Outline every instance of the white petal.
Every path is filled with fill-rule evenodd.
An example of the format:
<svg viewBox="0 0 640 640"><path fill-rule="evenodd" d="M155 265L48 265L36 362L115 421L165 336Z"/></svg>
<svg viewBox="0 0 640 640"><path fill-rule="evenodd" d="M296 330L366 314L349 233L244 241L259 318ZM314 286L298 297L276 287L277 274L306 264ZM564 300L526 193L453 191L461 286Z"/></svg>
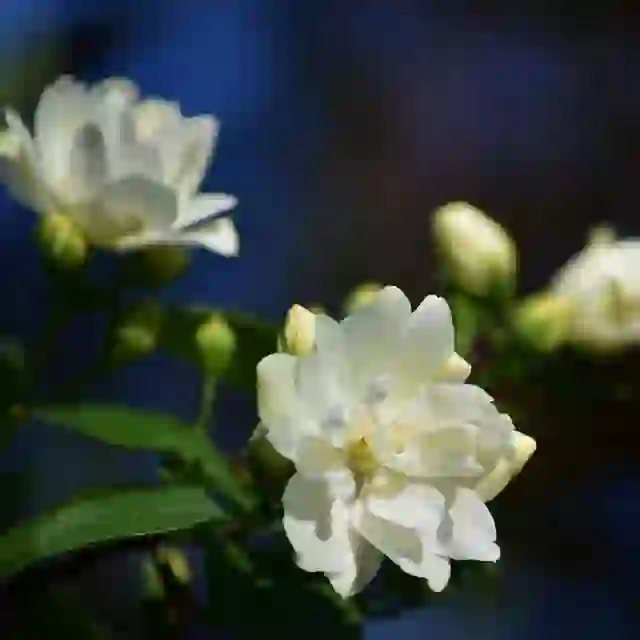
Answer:
<svg viewBox="0 0 640 640"><path fill-rule="evenodd" d="M385 287L374 298L371 303L358 309L341 323L343 328L348 359L355 378L362 387L373 378L390 372L399 356L400 340L411 312L410 302L399 288L393 287Z"/></svg>
<svg viewBox="0 0 640 640"><path fill-rule="evenodd" d="M100 195L100 212L95 215L102 215L106 220L125 228L132 225L139 233L170 230L171 226L177 215L177 195L171 188L145 178L133 176L108 185ZM87 220L87 226L91 227L92 220Z"/></svg>
<svg viewBox="0 0 640 640"><path fill-rule="evenodd" d="M326 574L336 592L344 598L354 595L363 589L375 576L381 564L383 556L379 550L358 534L351 533L353 551L353 561L349 562L347 568L340 572Z"/></svg>
<svg viewBox="0 0 640 640"><path fill-rule="evenodd" d="M182 118L179 104L174 102L155 98L151 98L143 101L136 105L133 111L134 121L137 139L143 141L152 142L160 132L179 126Z"/></svg>
<svg viewBox="0 0 640 640"><path fill-rule="evenodd" d="M181 243L199 245L208 250L226 257L230 257L237 256L239 252L239 236L233 221L227 217L222 218L217 218L193 231L183 231L178 234Z"/></svg>
<svg viewBox="0 0 640 640"><path fill-rule="evenodd" d="M518 474L535 451L536 447L536 443L534 439L526 435L519 432L513 432L512 455L506 456L500 460L495 468L484 478L479 483L474 489L478 496L487 503L495 497L505 488L512 478Z"/></svg>
<svg viewBox="0 0 640 640"><path fill-rule="evenodd" d="M212 116L198 116L185 120L184 125L184 134L185 142L175 183L183 193L191 194L196 192L205 175L217 136L219 128L219 122Z"/></svg>
<svg viewBox="0 0 640 640"><path fill-rule="evenodd" d="M67 176L68 194L73 200L83 200L91 196L102 187L107 177L107 167L106 146L101 129L95 123L89 123L75 130L69 154L69 172Z"/></svg>
<svg viewBox="0 0 640 640"><path fill-rule="evenodd" d="M236 197L231 195L219 193L212 194L199 194L192 198L183 206L183 210L174 225L174 229L184 229L192 225L195 225L232 209L237 205L238 201Z"/></svg>
<svg viewBox="0 0 640 640"><path fill-rule="evenodd" d="M41 175L40 165L35 146L30 134L18 114L10 109L6 109L6 118L9 129L2 133L2 139L0 145L0 178L7 186L12 196L24 205L40 213L44 213L55 208L54 199Z"/></svg>
<svg viewBox="0 0 640 640"><path fill-rule="evenodd" d="M40 151L43 167L46 171L50 184L56 184L64 179L68 172L69 155L76 132L90 120L92 111L96 103L94 97L90 95L84 84L77 82L70 76L63 76L43 91L34 115L34 137Z"/></svg>
<svg viewBox="0 0 640 640"><path fill-rule="evenodd" d="M475 560L493 562L500 558L500 548L495 544L496 536L496 530L494 520L485 504L472 490L461 488L457 490L453 505L448 512L451 520L451 529L448 536L440 541L445 545L451 558L461 560Z"/></svg>
<svg viewBox="0 0 640 640"><path fill-rule="evenodd" d="M412 489L384 508L379 502L374 505L376 513L386 516L381 517L368 510L366 503L360 502L354 519L357 528L362 535L403 570L412 575L426 579L432 591L440 591L447 585L450 575L450 566L448 560L438 554L439 548L436 536L438 522L441 518L443 497L437 491L429 492ZM400 523L417 525L421 528L404 526Z"/></svg>
<svg viewBox="0 0 640 640"><path fill-rule="evenodd" d="M284 516L283 521L285 532L297 555L298 565L304 570L313 572L318 571L335 574L346 572L355 561L355 555L350 533L350 521L349 506L342 501L334 499L329 493L326 483L308 479L296 473L290 480L283 495Z"/></svg>
<svg viewBox="0 0 640 640"><path fill-rule="evenodd" d="M312 427L304 415L303 408L297 400L294 377L296 357L286 354L271 354L260 361L257 368L258 413L261 421L268 430L267 437L276 450L282 455L290 459L295 460L300 440L306 435L314 435Z"/></svg>
<svg viewBox="0 0 640 640"><path fill-rule="evenodd" d="M401 374L410 386L422 384L437 376L447 362L454 354L454 328L450 309L446 301L442 298L432 295L427 297L412 314L404 340L402 365Z"/></svg>

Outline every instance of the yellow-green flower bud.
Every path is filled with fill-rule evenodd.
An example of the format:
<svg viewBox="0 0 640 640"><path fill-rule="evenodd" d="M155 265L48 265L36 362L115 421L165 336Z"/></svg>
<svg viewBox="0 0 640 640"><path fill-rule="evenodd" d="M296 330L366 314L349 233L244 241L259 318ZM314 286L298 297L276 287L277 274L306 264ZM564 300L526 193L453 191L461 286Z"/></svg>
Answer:
<svg viewBox="0 0 640 640"><path fill-rule="evenodd" d="M181 584L185 585L192 581L192 571L187 557L184 551L178 548L161 546L155 552L152 556L148 556L144 558L142 567L143 571L145 597L156 600L160 600L166 596L162 572L167 570L174 579Z"/></svg>
<svg viewBox="0 0 640 640"><path fill-rule="evenodd" d="M517 271L517 253L515 243L503 227L480 210L467 203L461 202L454 202L441 207L433 215L433 232L437 247L455 283L469 293L480 296L491 295L496 292L510 292L514 288Z"/></svg>
<svg viewBox="0 0 640 640"><path fill-rule="evenodd" d="M201 356L201 362L205 372L214 376L218 376L224 373L232 360L237 346L235 333L221 314L212 314L198 329L195 337Z"/></svg>
<svg viewBox="0 0 640 640"><path fill-rule="evenodd" d="M373 301L378 293L382 290L382 286L376 283L365 283L354 289L347 297L344 303L344 311L347 315L352 313L358 309L367 305Z"/></svg>
<svg viewBox="0 0 640 640"><path fill-rule="evenodd" d="M53 212L41 216L39 222L37 230L38 242L44 255L54 266L66 269L74 269L79 267L85 262L88 252L88 247L84 236L71 219L62 214Z"/></svg>
<svg viewBox="0 0 640 640"><path fill-rule="evenodd" d="M307 309L299 305L294 305L287 314L283 333L279 341L279 346L280 350L297 356L303 356L308 354L313 350L315 342L315 314Z"/></svg>
<svg viewBox="0 0 640 640"><path fill-rule="evenodd" d="M572 316L573 306L569 298L561 295L557 295L551 292L543 292L532 296L524 300L516 310L514 322L516 330L525 341L538 350L545 352L553 351L562 345L567 339Z"/></svg>
<svg viewBox="0 0 640 640"><path fill-rule="evenodd" d="M191 259L191 252L184 247L166 246L155 246L142 249L125 257L126 262L125 271L126 282L130 285L144 287L161 287L171 283L181 276L186 271Z"/></svg>
<svg viewBox="0 0 640 640"><path fill-rule="evenodd" d="M144 301L128 312L114 331L114 345L112 353L113 358L120 361L138 358L149 354L156 350L162 323L162 308L156 301Z"/></svg>

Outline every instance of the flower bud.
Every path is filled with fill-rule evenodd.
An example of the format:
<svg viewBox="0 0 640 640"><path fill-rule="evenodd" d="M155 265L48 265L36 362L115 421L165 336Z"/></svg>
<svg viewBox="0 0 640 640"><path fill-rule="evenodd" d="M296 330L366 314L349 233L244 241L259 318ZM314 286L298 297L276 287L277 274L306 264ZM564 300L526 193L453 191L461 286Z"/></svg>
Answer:
<svg viewBox="0 0 640 640"><path fill-rule="evenodd" d="M114 332L114 345L112 356L115 360L122 361L143 357L155 351L161 328L162 320L162 309L156 301L144 301L137 306L128 313Z"/></svg>
<svg viewBox="0 0 640 640"><path fill-rule="evenodd" d="M294 305L287 314L283 333L279 341L279 346L280 350L298 356L303 356L308 354L313 350L315 342L315 314L300 305Z"/></svg>
<svg viewBox="0 0 640 640"><path fill-rule="evenodd" d="M573 305L568 297L554 294L553 292L543 292L529 297L516 309L514 319L515 329L522 339L539 351L548 352L555 350L566 341L573 312Z"/></svg>
<svg viewBox="0 0 640 640"><path fill-rule="evenodd" d="M200 351L202 365L205 372L214 376L218 376L224 373L232 360L237 346L235 334L223 316L219 314L212 314L206 321L201 324L196 333L195 339Z"/></svg>
<svg viewBox="0 0 640 640"><path fill-rule="evenodd" d="M53 212L41 216L37 230L38 242L43 253L54 266L64 269L74 269L79 267L85 262L88 251L87 243L82 233L68 217L62 214Z"/></svg>
<svg viewBox="0 0 640 640"><path fill-rule="evenodd" d="M517 270L517 253L515 243L502 226L478 209L467 203L461 202L454 202L441 207L434 213L433 224L433 231L437 247L456 284L469 293L480 296L513 291Z"/></svg>
<svg viewBox="0 0 640 640"><path fill-rule="evenodd" d="M125 256L126 263L125 270L127 284L131 286L150 287L161 287L169 284L181 276L187 268L191 259L191 254L185 247L163 246L152 246Z"/></svg>
<svg viewBox="0 0 640 640"><path fill-rule="evenodd" d="M372 302L383 287L376 283L365 283L355 288L347 297L344 303L344 313L348 315Z"/></svg>
<svg viewBox="0 0 640 640"><path fill-rule="evenodd" d="M531 437L514 430L513 434L512 451L510 456L503 458L493 470L485 477L480 482L475 488L476 492L486 503L496 497L523 468L536 450L536 441Z"/></svg>

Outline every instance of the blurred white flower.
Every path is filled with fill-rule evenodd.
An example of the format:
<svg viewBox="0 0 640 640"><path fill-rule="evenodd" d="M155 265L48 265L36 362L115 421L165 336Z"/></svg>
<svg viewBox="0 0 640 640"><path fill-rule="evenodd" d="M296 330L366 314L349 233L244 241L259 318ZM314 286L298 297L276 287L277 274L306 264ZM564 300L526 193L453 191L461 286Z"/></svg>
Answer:
<svg viewBox="0 0 640 640"><path fill-rule="evenodd" d="M585 248L578 254L572 257L559 271L551 283L551 290L554 294L563 296L571 302L571 316L567 339L573 343L598 351L609 351L640 343L640 239L617 240L611 230L599 228L593 231Z"/></svg>
<svg viewBox="0 0 640 640"><path fill-rule="evenodd" d="M33 136L18 114L9 108L6 112L8 128L0 141L0 176L17 199L45 216L53 212L70 217L93 244L118 250L125 250L157 244L200 245L224 255L237 255L239 239L230 218L218 216L236 206L236 198L230 195L197 193L207 168L218 130L218 122L211 116L183 117L178 104L159 99L139 101L137 87L127 79L111 78L89 87L64 75L44 90L35 112Z"/></svg>
<svg viewBox="0 0 640 640"><path fill-rule="evenodd" d="M358 591L374 577L384 554L409 574L426 579L435 592L444 589L450 577L450 559L498 560L494 521L484 503L500 491L525 462L510 418L496 410L491 397L474 385L464 384L471 367L454 352L454 330L448 303L436 296L428 296L412 314L410 302L398 288L386 287L372 300L339 323L320 313L315 319L315 347L305 357L281 353L268 356L258 365L258 396L261 430L279 453L294 462L297 470L284 492L284 528L303 570L324 572L337 592L345 597Z"/></svg>
<svg viewBox="0 0 640 640"><path fill-rule="evenodd" d="M508 290L514 285L517 269L517 254L515 244L504 228L480 210L465 202L452 202L436 210L433 217L433 231L437 246L450 270L452 277L460 287L475 295L487 295L493 290L502 288Z"/></svg>

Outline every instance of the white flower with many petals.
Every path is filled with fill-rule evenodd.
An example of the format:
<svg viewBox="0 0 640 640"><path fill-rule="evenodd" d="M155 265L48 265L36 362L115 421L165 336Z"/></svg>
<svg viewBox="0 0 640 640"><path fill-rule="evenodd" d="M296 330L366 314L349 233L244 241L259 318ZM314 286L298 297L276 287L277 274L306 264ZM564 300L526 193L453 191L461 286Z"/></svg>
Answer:
<svg viewBox="0 0 640 640"><path fill-rule="evenodd" d="M433 590L443 590L450 577L450 559L494 561L499 557L494 522L484 502L496 496L533 453L534 441L514 430L511 419L497 410L490 396L478 387L464 383L471 368L454 350L454 331L448 303L435 296L428 296L414 312L401 290L387 286L370 302L339 323L324 315L316 315L314 349L309 355L272 354L258 364L258 393L261 428L276 451L294 462L297 470L284 492L284 527L302 569L323 572L343 597L356 592L373 578L384 555L410 574L426 579Z"/></svg>
<svg viewBox="0 0 640 640"><path fill-rule="evenodd" d="M218 122L211 116L183 117L178 104L159 99L138 100L137 86L125 79L111 78L90 87L64 75L43 92L35 113L33 136L16 113L9 108L6 113L8 128L0 142L0 176L17 199L43 215L53 212L70 217L93 244L119 250L125 250L157 244L200 245L224 255L237 255L238 241L236 231L230 219L219 215L235 207L236 197L224 194L200 194L198 189L206 171L218 131Z"/></svg>
<svg viewBox="0 0 640 640"><path fill-rule="evenodd" d="M595 229L586 247L563 267L552 281L551 290L555 295L562 296L571 303L571 315L567 339L576 344L602 351L613 350L640 343L640 239L617 240L610 229Z"/></svg>

